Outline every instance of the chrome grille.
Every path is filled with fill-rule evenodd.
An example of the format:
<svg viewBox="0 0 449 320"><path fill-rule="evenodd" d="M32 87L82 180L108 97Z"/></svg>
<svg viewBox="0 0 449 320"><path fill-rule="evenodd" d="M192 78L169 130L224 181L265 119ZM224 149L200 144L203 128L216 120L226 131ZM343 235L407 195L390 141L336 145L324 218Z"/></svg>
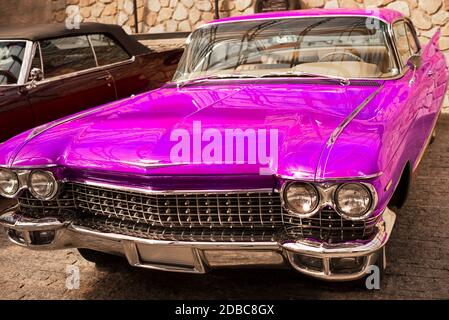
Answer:
<svg viewBox="0 0 449 320"><path fill-rule="evenodd" d="M353 240L364 240L370 238L375 231L376 218L356 222L344 219L333 209L329 207L323 209L311 218L302 219L283 210L278 192L261 192L197 193L172 193L150 194L134 191L127 191L76 183L66 183L63 192L53 201L42 201L35 199L29 192L25 192L18 198L22 214L35 217L62 215L70 215L94 228L114 232L138 234L157 239L165 239L180 240L194 238L198 241L215 241L211 239L228 239L228 241L238 241L244 238L250 241L257 239L300 238L311 238L330 243Z"/></svg>
<svg viewBox="0 0 449 320"><path fill-rule="evenodd" d="M347 240L364 240L370 237L375 230L375 225L378 218L374 218L362 221L354 221L345 219L341 216L331 207L325 207L314 216L310 218L300 218L284 212L284 218L288 224L287 231L287 235L296 238L306 238L310 237L329 242L335 242Z"/></svg>
<svg viewBox="0 0 449 320"><path fill-rule="evenodd" d="M257 227L272 228L282 226L281 203L278 195L271 192L241 192L219 193L157 194L145 194L133 192L108 189L80 184L73 184L69 187L78 207L83 212L113 218L163 227L206 228L222 227L227 228L240 227L259 228Z"/></svg>
<svg viewBox="0 0 449 320"><path fill-rule="evenodd" d="M79 219L76 223L82 226L94 229L103 232L114 233L155 240L178 241L209 242L248 242L275 241L280 239L281 235L278 229L260 229L236 228L230 229L218 228L173 228L151 227L144 223L138 223L127 221L123 221L112 218L96 217L95 218Z"/></svg>

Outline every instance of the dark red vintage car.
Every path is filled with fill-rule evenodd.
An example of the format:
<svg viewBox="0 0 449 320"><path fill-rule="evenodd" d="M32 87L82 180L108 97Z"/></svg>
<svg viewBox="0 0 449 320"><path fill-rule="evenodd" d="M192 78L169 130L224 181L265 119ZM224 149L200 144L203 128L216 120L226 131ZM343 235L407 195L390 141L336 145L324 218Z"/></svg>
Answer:
<svg viewBox="0 0 449 320"><path fill-rule="evenodd" d="M64 24L51 24L35 26L0 29L0 142L5 140L25 130L84 109L159 87L172 77L182 52L181 48L163 52L153 52L128 35L119 26L94 23L81 24L79 29L67 29Z"/></svg>

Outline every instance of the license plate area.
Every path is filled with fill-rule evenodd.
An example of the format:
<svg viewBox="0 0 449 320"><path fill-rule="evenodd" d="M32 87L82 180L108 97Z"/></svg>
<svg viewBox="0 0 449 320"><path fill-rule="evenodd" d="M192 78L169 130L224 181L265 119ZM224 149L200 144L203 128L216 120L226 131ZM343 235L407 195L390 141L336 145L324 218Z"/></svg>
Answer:
<svg viewBox="0 0 449 320"><path fill-rule="evenodd" d="M125 253L130 264L134 266L158 270L177 272L206 273L205 272L201 259L199 250L189 247L176 245L145 244L130 242L125 242L124 245Z"/></svg>

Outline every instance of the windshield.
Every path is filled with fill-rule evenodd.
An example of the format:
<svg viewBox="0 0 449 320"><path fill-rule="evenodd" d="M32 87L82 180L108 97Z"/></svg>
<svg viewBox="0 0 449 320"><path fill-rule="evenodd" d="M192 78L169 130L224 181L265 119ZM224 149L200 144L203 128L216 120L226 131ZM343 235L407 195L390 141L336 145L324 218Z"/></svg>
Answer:
<svg viewBox="0 0 449 320"><path fill-rule="evenodd" d="M303 18L275 19L216 24L200 28L193 33L173 80L178 81L216 76L245 76L260 77L286 75L317 75L347 78L382 78L397 75L398 71L392 54L386 42L386 23L366 17L309 17Z"/></svg>
<svg viewBox="0 0 449 320"><path fill-rule="evenodd" d="M19 77L21 69L26 46L26 42L10 41L0 41L0 85L17 84Z"/></svg>

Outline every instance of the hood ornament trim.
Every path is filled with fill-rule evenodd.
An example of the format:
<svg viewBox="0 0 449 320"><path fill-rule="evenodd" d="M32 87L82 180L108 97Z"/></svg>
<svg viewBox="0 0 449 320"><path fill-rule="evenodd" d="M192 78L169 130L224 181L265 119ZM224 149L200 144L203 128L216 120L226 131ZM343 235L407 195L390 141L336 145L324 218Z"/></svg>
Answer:
<svg viewBox="0 0 449 320"><path fill-rule="evenodd" d="M117 163L146 168L162 168L169 167L187 165L191 163L178 163L174 162L166 163L162 163L161 160L143 160L139 161L117 161Z"/></svg>

